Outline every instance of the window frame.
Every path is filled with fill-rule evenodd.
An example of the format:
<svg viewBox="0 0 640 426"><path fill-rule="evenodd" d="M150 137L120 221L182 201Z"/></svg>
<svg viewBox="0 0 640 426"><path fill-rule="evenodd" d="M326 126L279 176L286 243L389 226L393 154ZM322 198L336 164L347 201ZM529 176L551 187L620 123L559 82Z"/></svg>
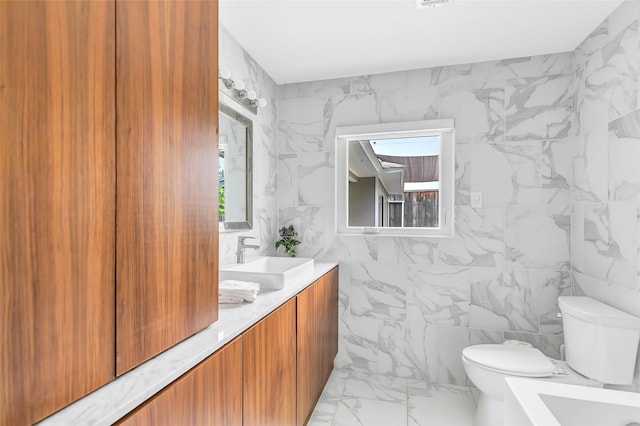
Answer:
<svg viewBox="0 0 640 426"><path fill-rule="evenodd" d="M454 230L455 157L455 132L453 119L431 120L337 127L335 137L336 167L336 205L335 214L336 232L340 235L375 235L449 238L453 236ZM403 228L348 226L348 142L353 141L389 138L405 138L435 135L440 134L440 183L439 228Z"/></svg>

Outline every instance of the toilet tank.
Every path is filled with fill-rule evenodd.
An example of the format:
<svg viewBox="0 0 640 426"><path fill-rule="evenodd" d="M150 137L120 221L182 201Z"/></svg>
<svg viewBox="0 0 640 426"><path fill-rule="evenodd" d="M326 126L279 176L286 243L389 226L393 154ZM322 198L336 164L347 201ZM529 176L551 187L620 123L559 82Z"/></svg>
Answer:
<svg viewBox="0 0 640 426"><path fill-rule="evenodd" d="M566 360L569 366L586 377L608 384L631 384L633 379L635 364L640 336L640 319L589 297L567 296L562 296L557 299L561 310L564 333Z"/></svg>

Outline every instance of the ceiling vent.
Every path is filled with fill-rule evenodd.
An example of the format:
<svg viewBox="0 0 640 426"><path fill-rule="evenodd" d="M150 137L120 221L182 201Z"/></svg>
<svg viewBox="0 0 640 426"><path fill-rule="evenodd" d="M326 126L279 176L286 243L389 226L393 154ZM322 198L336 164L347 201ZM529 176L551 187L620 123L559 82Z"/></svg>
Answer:
<svg viewBox="0 0 640 426"><path fill-rule="evenodd" d="M418 9L432 8L440 6L447 4L452 3L452 0L416 0L416 5Z"/></svg>

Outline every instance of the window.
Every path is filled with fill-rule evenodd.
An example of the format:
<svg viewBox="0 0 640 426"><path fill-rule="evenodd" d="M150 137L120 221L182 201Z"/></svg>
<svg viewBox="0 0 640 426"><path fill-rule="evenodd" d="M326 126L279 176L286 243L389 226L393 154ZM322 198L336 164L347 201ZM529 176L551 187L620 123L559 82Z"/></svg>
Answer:
<svg viewBox="0 0 640 426"><path fill-rule="evenodd" d="M416 122L394 123L336 128L337 218L337 232L343 234L367 234L441 236L451 236L453 232L454 148L453 120L433 120Z"/></svg>

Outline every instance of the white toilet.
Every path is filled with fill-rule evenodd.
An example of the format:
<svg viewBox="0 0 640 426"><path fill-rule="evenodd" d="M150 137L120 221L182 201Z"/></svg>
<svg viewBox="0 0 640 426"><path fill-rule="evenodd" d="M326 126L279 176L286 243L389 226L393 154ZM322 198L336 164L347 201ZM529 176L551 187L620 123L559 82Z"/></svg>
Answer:
<svg viewBox="0 0 640 426"><path fill-rule="evenodd" d="M552 360L527 343L514 341L508 341L503 344L486 344L470 346L463 350L462 361L468 377L479 390L480 394L475 420L475 426L503 426L503 406L504 378L513 376L588 386L600 387L604 384L632 384L636 358L640 336L640 319L588 297L563 296L558 298L563 321L566 361Z"/></svg>

